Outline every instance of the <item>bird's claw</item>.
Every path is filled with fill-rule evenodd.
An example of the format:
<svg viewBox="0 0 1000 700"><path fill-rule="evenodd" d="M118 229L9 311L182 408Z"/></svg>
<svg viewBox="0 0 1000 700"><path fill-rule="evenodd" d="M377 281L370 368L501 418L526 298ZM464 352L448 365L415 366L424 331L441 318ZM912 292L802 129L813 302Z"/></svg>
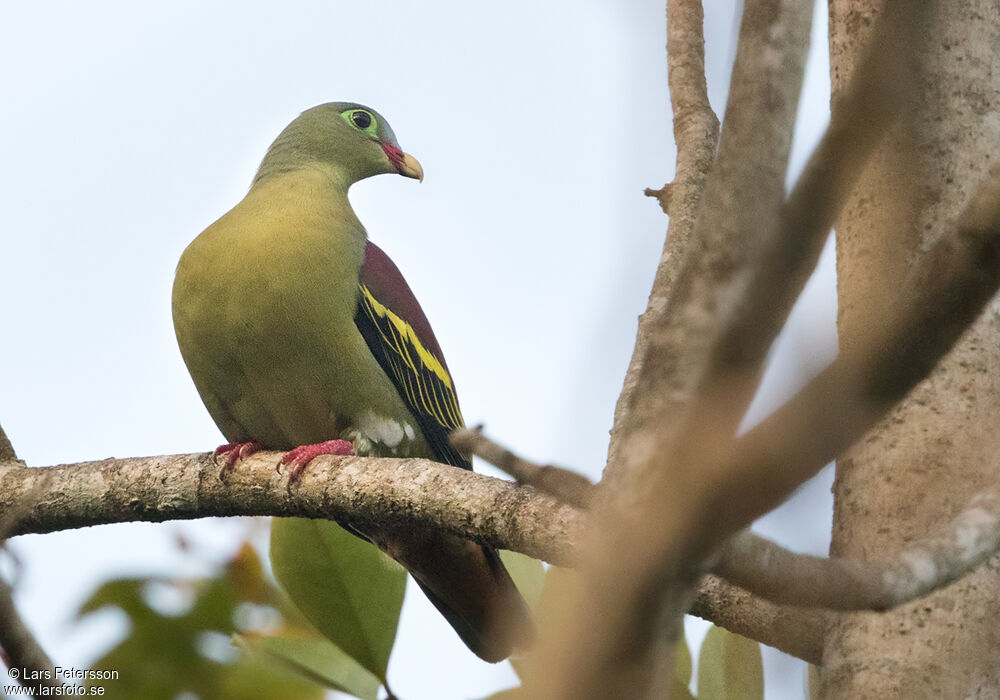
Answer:
<svg viewBox="0 0 1000 700"><path fill-rule="evenodd" d="M224 481L226 476L233 470L237 462L255 453L261 449L260 444L254 441L240 443L238 442L221 445L214 450L213 455L213 459L218 466L220 466L219 478Z"/></svg>
<svg viewBox="0 0 1000 700"><path fill-rule="evenodd" d="M289 466L289 483L293 484L298 481L308 465L312 460L321 455L350 456L354 455L354 448L352 443L345 440L337 439L315 444L299 446L285 453L276 465L276 471L280 472L282 466Z"/></svg>

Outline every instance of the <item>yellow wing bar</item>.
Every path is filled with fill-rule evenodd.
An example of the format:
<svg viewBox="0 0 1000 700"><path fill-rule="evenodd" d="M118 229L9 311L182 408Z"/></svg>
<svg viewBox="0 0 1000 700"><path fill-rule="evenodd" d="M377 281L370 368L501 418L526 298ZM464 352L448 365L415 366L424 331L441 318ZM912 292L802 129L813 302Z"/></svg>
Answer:
<svg viewBox="0 0 1000 700"><path fill-rule="evenodd" d="M377 300L365 284L361 283L360 288L362 305L366 314L375 326L385 361L391 369L397 386L412 410L433 417L438 424L449 431L464 425L451 376L438 357L426 348L412 327L390 309Z"/></svg>

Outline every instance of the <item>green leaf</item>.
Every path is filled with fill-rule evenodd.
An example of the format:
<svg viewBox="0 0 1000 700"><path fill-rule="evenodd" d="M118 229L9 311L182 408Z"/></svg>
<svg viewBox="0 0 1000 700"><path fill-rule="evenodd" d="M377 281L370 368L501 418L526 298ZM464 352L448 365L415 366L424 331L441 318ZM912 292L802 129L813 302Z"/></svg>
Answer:
<svg viewBox="0 0 1000 700"><path fill-rule="evenodd" d="M500 550L499 555L521 594L530 607L534 611L538 605L546 579L546 569L540 560L512 551ZM528 664L531 658L530 654L519 652L512 656L509 660L519 678L524 679L528 671Z"/></svg>
<svg viewBox="0 0 1000 700"><path fill-rule="evenodd" d="M675 655L674 674L676 679L686 687L690 684L692 669L692 660L689 648L686 641L686 638L682 632L677 641L675 647Z"/></svg>
<svg viewBox="0 0 1000 700"><path fill-rule="evenodd" d="M682 683L675 678L670 696L671 700L695 700L688 686Z"/></svg>
<svg viewBox="0 0 1000 700"><path fill-rule="evenodd" d="M499 552L501 559L528 605L534 610L540 599L546 576L545 568L541 561L513 551L501 550Z"/></svg>
<svg viewBox="0 0 1000 700"><path fill-rule="evenodd" d="M728 700L734 698L745 700L758 700L763 698L763 672L760 646L756 642L714 626L709 631L701 648L698 667L698 700Z"/></svg>
<svg viewBox="0 0 1000 700"><path fill-rule="evenodd" d="M808 664L808 697L812 700L817 700L821 697L822 685L821 672L819 667L812 664Z"/></svg>
<svg viewBox="0 0 1000 700"><path fill-rule="evenodd" d="M281 700L323 700L326 694L323 688L311 679L307 680L283 667L278 669L274 663L245 654L226 674L221 677L217 687L201 698L225 698L226 700L270 698L281 698ZM176 700L176 695L171 699Z"/></svg>
<svg viewBox="0 0 1000 700"><path fill-rule="evenodd" d="M259 557L250 545L246 544L214 577L194 579L119 579L102 584L82 605L77 615L82 617L96 611L114 609L128 618L128 635L94 662L96 668L128 668L131 672L114 681L87 681L87 688L103 687L118 700L174 700L181 695L232 700L279 697L283 700L322 700L323 688L289 671L258 659L233 653L228 642L234 631L252 631L255 620L240 612L247 602L260 608L261 616L255 622L287 627L276 607L268 604L282 596L264 575ZM168 600L183 603L162 607L164 593Z"/></svg>
<svg viewBox="0 0 1000 700"><path fill-rule="evenodd" d="M276 663L299 674L314 683L366 700L376 700L378 690L381 684L379 679L326 639L319 638L246 635L234 635L234 643L252 654Z"/></svg>
<svg viewBox="0 0 1000 700"><path fill-rule="evenodd" d="M272 521L270 556L274 575L296 606L315 628L384 683L389 656L394 642L405 589L406 571L370 544L351 534L332 521L301 519L277 518Z"/></svg>

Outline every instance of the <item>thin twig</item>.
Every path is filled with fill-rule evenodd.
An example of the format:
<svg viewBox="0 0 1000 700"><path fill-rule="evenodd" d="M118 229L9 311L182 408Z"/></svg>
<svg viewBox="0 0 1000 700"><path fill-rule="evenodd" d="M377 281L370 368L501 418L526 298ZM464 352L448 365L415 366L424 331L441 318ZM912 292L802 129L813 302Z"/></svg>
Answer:
<svg viewBox="0 0 1000 700"><path fill-rule="evenodd" d="M594 485L586 477L570 470L551 465L539 465L522 458L498 443L485 436L482 431L482 425L470 429L466 428L453 432L450 437L452 444L463 453L476 455L513 477L519 484L531 486L560 500L565 503L584 510L589 507L594 491Z"/></svg>
<svg viewBox="0 0 1000 700"><path fill-rule="evenodd" d="M661 189L645 188L643 192L645 196L657 199L658 203L665 214L670 215L670 209L672 200L673 188L673 183L667 183Z"/></svg>
<svg viewBox="0 0 1000 700"><path fill-rule="evenodd" d="M839 558L823 558L793 553L770 541L746 531L737 535L725 545L713 572L744 589L777 603L840 610L883 610L910 602L947 585L979 566L1000 548L1000 494L986 493L975 497L969 507L935 534L909 546L889 562L868 562Z"/></svg>

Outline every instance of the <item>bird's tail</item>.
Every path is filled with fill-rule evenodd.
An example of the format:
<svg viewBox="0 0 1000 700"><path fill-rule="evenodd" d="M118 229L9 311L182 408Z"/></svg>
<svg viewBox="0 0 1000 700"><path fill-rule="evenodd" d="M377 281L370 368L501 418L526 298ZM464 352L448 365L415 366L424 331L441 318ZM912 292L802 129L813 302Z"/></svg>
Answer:
<svg viewBox="0 0 1000 700"><path fill-rule="evenodd" d="M495 550L440 532L411 530L377 544L407 568L430 600L448 621L469 649L485 661L496 663L508 657L514 650L529 647L534 639L534 627L529 609Z"/></svg>

